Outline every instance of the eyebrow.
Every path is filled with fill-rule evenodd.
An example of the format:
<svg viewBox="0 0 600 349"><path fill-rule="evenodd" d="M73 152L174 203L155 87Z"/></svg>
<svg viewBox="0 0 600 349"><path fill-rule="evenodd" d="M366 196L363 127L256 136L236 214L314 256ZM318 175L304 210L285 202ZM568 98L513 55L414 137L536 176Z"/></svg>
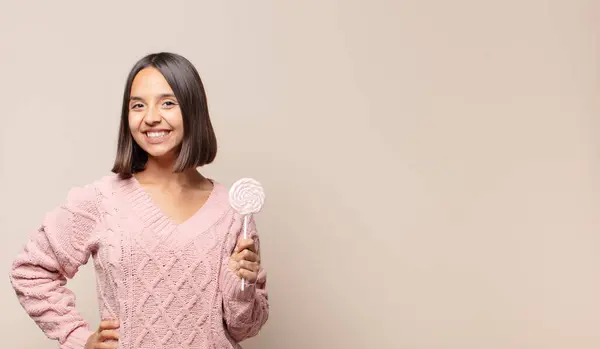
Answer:
<svg viewBox="0 0 600 349"><path fill-rule="evenodd" d="M164 94L160 94L159 96L159 99L168 98L176 98L174 94L168 93ZM141 97L137 96L131 96L129 99L129 101L143 101L145 100Z"/></svg>

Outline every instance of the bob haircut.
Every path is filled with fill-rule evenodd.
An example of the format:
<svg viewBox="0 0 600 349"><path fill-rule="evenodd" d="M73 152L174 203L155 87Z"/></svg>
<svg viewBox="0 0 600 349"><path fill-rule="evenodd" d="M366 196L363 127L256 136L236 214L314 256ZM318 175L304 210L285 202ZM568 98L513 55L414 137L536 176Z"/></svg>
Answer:
<svg viewBox="0 0 600 349"><path fill-rule="evenodd" d="M213 162L217 152L217 141L210 119L204 87L198 72L190 61L177 54L166 52L160 52L147 55L138 61L129 73L124 90L119 131L117 152L112 171L124 179L132 177L133 174L144 170L149 155L135 142L131 133L128 122L130 97L133 80L140 71L149 67L156 68L164 77L172 89L180 107L182 115L184 135L174 167L174 172L182 172L186 169L200 167Z"/></svg>

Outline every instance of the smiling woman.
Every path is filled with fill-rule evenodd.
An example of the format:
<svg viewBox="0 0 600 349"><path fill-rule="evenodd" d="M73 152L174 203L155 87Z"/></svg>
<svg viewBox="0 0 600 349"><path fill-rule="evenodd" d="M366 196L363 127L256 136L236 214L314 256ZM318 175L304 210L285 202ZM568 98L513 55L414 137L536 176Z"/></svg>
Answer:
<svg viewBox="0 0 600 349"><path fill-rule="evenodd" d="M200 174L196 168L211 163L217 152L216 139L209 117L204 89L198 72L186 58L172 53L159 53L146 56L134 66L127 80L122 109L118 149L112 174L86 186L73 189L64 204L49 214L14 261L10 275L11 282L23 307L49 338L57 339L63 349L145 349L178 348L200 349L211 348L238 348L237 343L258 334L269 314L265 272L260 263L255 220L247 221L229 205L227 189L221 184ZM97 276L101 325L92 331L75 306L75 297L65 284L92 256ZM243 226L247 228L248 238L240 236ZM242 291L239 286L242 279L249 283Z"/></svg>
<svg viewBox="0 0 600 349"><path fill-rule="evenodd" d="M180 172L188 168L209 164L215 159L217 151L217 141L210 119L204 86L196 69L188 60L179 55L162 53L149 55L138 62L131 71L127 80L124 93L117 156L112 170L124 179L145 168L149 156L168 156L172 161L176 155L174 171Z"/></svg>

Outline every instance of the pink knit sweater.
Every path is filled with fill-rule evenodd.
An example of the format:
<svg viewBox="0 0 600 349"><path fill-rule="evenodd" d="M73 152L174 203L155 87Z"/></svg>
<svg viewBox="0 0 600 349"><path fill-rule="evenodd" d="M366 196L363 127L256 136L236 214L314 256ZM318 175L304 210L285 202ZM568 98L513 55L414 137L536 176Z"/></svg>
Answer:
<svg viewBox="0 0 600 349"><path fill-rule="evenodd" d="M161 212L135 178L123 180L112 174L87 186L73 189L64 204L48 214L41 227L32 234L27 244L14 262L10 275L10 279L22 306L47 336L58 341L63 349L82 349L92 331L77 310L73 293L65 286L68 278L74 277L79 267L93 257L97 280L97 290L101 319L119 319L121 323L119 349L241 348L237 343L258 333L269 315L265 273L262 269L257 283L241 291L239 278L229 269L228 262L242 228L243 219L229 207L227 189L217 182L205 205L187 221L178 225ZM249 226L252 237L256 237L255 223L252 219Z"/></svg>

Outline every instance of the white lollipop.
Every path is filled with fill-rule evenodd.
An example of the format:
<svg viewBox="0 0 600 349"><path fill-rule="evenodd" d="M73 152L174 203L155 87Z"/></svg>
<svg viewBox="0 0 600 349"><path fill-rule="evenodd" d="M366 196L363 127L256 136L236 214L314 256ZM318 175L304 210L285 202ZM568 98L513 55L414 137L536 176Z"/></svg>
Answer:
<svg viewBox="0 0 600 349"><path fill-rule="evenodd" d="M264 203L265 197L264 190L259 182L250 178L243 178L234 183L230 189L229 194L229 201L231 206L240 214L244 216L243 227L243 234L245 240L247 237L247 229L249 217L253 214L260 212ZM243 291L245 287L245 280L243 278L241 288Z"/></svg>
<svg viewBox="0 0 600 349"><path fill-rule="evenodd" d="M243 178L234 183L230 189L229 194L229 200L232 207L239 213L247 216L261 211L265 197L264 190L259 182L250 178Z"/></svg>

